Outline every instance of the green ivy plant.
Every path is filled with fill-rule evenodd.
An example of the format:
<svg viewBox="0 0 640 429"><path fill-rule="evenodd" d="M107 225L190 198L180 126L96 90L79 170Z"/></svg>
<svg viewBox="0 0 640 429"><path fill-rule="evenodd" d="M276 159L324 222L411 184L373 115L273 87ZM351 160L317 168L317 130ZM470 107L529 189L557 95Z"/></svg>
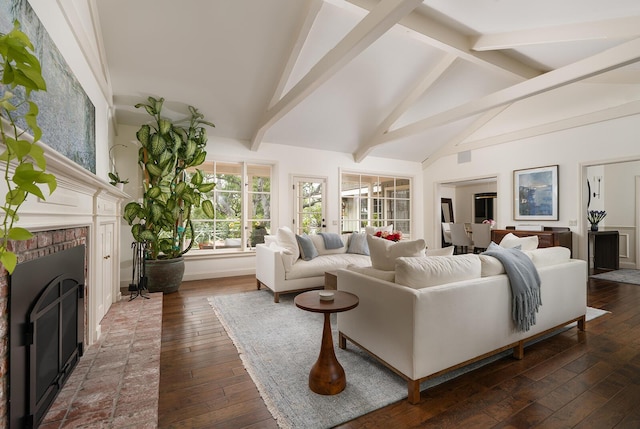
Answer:
<svg viewBox="0 0 640 429"><path fill-rule="evenodd" d="M191 215L193 208L201 207L206 216L210 218L214 218L214 209L211 201L204 198L204 194L211 191L215 187L215 183L205 183L202 171L194 168L205 162L206 154L207 135L204 125L212 126L196 108L189 106L190 116L184 125L182 121L175 122L162 116L163 98L148 97L148 103L135 104L136 108L144 108L153 119L151 124L142 125L135 136L141 144L138 161L143 173L142 181L144 194L141 202L129 202L124 209L124 218L131 227L132 235L136 241L146 243L147 259L166 259L179 257L191 248L193 240L185 247L185 231L189 230L194 237ZM186 172L194 172L188 181Z"/></svg>
<svg viewBox="0 0 640 429"><path fill-rule="evenodd" d="M0 102L0 142L3 146L0 158L3 168L3 178L6 192L0 215L2 223L0 227L0 262L9 273L13 272L17 263L17 257L9 248L9 240L28 240L33 236L28 230L13 225L19 220L18 210L30 194L45 199L41 186L47 185L50 195L56 189L57 183L54 175L45 172L46 162L43 149L37 143L43 134L37 122L38 106L31 99L31 92L36 91L46 91L46 84L42 76L40 63L33 53L34 48L27 35L20 31L20 24L15 20L13 29L6 34L0 33L0 83L5 86ZM27 124L24 130L18 124Z"/></svg>

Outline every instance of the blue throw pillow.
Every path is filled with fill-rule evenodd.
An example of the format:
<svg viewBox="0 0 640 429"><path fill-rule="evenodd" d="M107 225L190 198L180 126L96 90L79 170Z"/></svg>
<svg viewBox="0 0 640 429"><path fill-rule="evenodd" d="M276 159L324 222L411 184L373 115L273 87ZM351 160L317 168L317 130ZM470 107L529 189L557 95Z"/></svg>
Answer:
<svg viewBox="0 0 640 429"><path fill-rule="evenodd" d="M296 235L296 239L298 243L300 251L300 255L303 260L308 261L318 256L318 252L309 236L305 234L301 235Z"/></svg>
<svg viewBox="0 0 640 429"><path fill-rule="evenodd" d="M347 253L357 254L361 254L369 256L370 255L366 235L366 233L361 233L353 232L350 238L349 245Z"/></svg>

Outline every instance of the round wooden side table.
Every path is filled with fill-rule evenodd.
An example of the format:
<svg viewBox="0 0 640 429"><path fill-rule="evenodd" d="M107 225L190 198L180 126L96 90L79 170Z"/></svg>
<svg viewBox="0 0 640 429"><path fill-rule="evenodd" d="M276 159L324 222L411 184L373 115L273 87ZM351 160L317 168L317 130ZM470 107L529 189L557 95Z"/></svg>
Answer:
<svg viewBox="0 0 640 429"><path fill-rule="evenodd" d="M320 300L319 291L315 290L302 293L296 296L294 300L295 305L304 310L324 314L324 323L320 353L318 359L311 369L309 376L309 388L316 393L326 395L334 395L344 390L346 386L346 376L343 368L336 358L331 331L330 314L347 311L354 308L360 303L357 295L342 291L334 291L334 299L330 301Z"/></svg>

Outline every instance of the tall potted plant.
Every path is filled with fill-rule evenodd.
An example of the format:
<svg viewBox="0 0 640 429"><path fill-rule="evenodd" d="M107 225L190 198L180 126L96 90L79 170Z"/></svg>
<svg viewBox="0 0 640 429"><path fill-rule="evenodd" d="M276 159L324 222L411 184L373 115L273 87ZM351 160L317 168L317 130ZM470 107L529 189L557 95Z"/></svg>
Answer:
<svg viewBox="0 0 640 429"><path fill-rule="evenodd" d="M145 258L148 289L152 292L160 291L167 293L178 291L184 271L184 261L182 255L192 247L193 239L185 246L185 234L188 230L194 236L191 214L194 208L201 207L207 217L214 218L213 202L204 198L204 194L214 189L215 183L204 183L203 172L194 168L205 162L207 137L205 125L213 127L196 108L189 106L190 117L183 121L175 122L162 116L163 98L148 97L148 103L135 104L135 108L144 108L153 119L150 124L143 124L136 135L140 145L138 162L142 170L143 194L142 202L130 202L125 206L124 217L130 226L134 240L145 244ZM193 172L188 180L187 169Z"/></svg>
<svg viewBox="0 0 640 429"><path fill-rule="evenodd" d="M50 195L57 188L56 176L45 172L46 162L43 149L37 143L42 134L37 122L38 106L30 97L33 91L46 91L46 84L42 76L40 63L33 53L34 48L27 35L20 31L17 20L12 30L6 34L0 33L0 82L5 86L0 98L0 143L3 147L0 157L5 192L0 214L0 262L8 272L12 273L17 263L17 258L9 245L9 240L27 240L33 236L28 230L15 226L20 208L29 194L45 199L41 186L47 185ZM30 138L27 134L28 130L33 134Z"/></svg>

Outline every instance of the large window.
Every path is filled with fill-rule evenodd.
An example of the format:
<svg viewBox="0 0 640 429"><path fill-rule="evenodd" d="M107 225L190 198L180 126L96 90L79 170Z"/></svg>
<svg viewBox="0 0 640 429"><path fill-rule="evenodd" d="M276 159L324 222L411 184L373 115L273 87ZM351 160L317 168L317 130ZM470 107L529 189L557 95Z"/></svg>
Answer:
<svg viewBox="0 0 640 429"><path fill-rule="evenodd" d="M341 225L342 231L362 231L367 226L384 226L394 224L394 230L402 231L404 238L411 238L411 178L406 178L344 172L341 175Z"/></svg>
<svg viewBox="0 0 640 429"><path fill-rule="evenodd" d="M244 250L254 248L256 244L264 242L264 235L269 233L271 225L271 166L238 162L207 161L198 168L205 174L205 181L212 181L216 183L215 188L206 196L214 203L215 215L214 219L207 219L199 208L194 213L192 218L195 232L192 250L205 249Z"/></svg>

